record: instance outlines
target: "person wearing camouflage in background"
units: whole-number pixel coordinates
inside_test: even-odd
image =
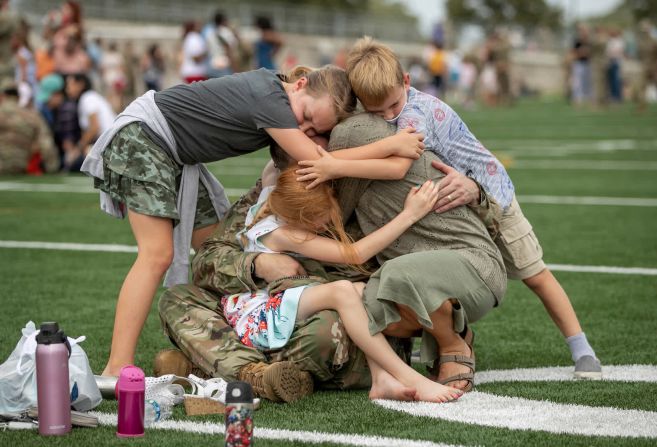
[[[638,50],[638,60],[640,64],[641,70],[636,88],[635,95],[639,112],[645,110],[647,102],[646,94],[646,90],[649,84],[657,85],[657,39],[654,38],[652,32],[652,24],[648,19],[644,19],[639,24],[639,28],[637,40]]]
[[[59,156],[49,129],[42,117],[35,110],[18,107],[18,95],[15,84],[11,81],[0,82],[0,175],[15,174],[26,174],[29,163],[39,156],[41,160],[37,173],[41,168],[46,172],[56,172],[59,168]]]
[[[17,17],[9,12],[9,0],[0,0],[0,84],[9,80],[13,81],[15,74],[15,63],[11,46],[11,41],[19,23]]]
[[[608,96],[607,69],[608,62],[606,54],[607,43],[609,39],[608,32],[605,27],[599,25],[594,28],[594,32],[591,41],[591,48],[590,61],[592,74],[593,96],[593,102],[595,106],[601,106],[607,103]]]

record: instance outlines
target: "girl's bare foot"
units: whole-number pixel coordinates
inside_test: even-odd
[[[463,391],[458,389],[446,386],[433,381],[425,377],[424,377],[416,383],[416,387],[417,391],[415,395],[415,400],[429,402],[441,403],[455,400],[462,396]]]
[[[378,374],[373,382],[369,393],[369,397],[371,400],[380,399],[386,399],[404,401],[414,401],[416,393],[416,388],[407,387],[400,382],[387,372],[383,371]]]

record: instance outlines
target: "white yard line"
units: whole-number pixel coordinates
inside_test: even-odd
[[[657,162],[651,161],[626,161],[604,160],[560,160],[538,159],[530,159],[520,160],[514,159],[509,162],[508,169],[547,170],[584,170],[607,171],[653,171],[657,170]]]
[[[452,444],[448,444],[417,440],[353,434],[330,433],[313,431],[303,431],[256,427],[253,436],[256,444],[258,439],[283,440],[291,442],[315,444],[324,443],[332,443],[342,445],[369,447],[389,446],[394,447],[458,447]],[[166,420],[152,425],[153,429],[180,431],[204,434],[224,434],[224,423]],[[97,416],[101,425],[117,426],[117,414],[91,412],[92,415]],[[217,446],[224,442],[216,442]]]
[[[40,249],[45,250],[106,252],[137,253],[137,246],[114,244],[63,243],[32,241],[24,241],[0,240],[0,248]],[[585,273],[596,273],[651,276],[657,276],[657,268],[605,266],[572,265],[556,264],[548,264],[549,268],[554,271],[574,272]]]
[[[559,434],[569,434],[595,437],[606,436],[638,438],[657,438],[657,412],[631,409],[621,409],[609,407],[592,407],[574,404],[561,404],[548,401],[496,395],[488,392],[474,391],[465,395],[455,403],[446,405],[421,402],[404,402],[381,400],[375,402],[387,409],[400,411],[408,414],[483,426],[515,430],[542,431]],[[553,368],[541,368],[477,372],[475,379],[475,383],[513,382],[572,381],[572,367],[555,367]],[[605,381],[657,382],[657,367],[652,365],[615,365],[602,367]],[[530,388],[532,384],[528,383],[526,387]]]
[[[553,271],[587,273],[600,273],[613,274],[634,275],[657,276],[657,269],[651,268],[625,267],[603,266],[570,265],[558,264],[547,264],[548,268]]]
[[[399,411],[410,415],[470,424],[479,427],[492,427],[510,430],[539,431],[557,434],[566,434],[592,437],[657,438],[656,412],[642,410],[554,403],[546,400],[538,400],[498,395],[488,392],[472,391],[456,402],[448,404],[378,400],[373,403],[393,411]],[[280,429],[255,426],[254,439],[269,439],[300,443],[329,443],[367,447],[382,446],[403,447],[452,447],[452,445],[437,442],[370,435]],[[476,383],[514,382],[532,387],[532,382],[572,382],[572,367],[543,367],[477,372],[475,379]],[[610,365],[603,367],[604,381],[613,381],[653,383],[657,382],[657,365]],[[152,425],[152,429],[181,431],[194,433],[224,435],[224,423],[198,422],[169,419]],[[101,425],[116,426],[117,414],[90,412],[99,419]]]
[[[81,184],[77,182],[56,184],[38,183],[8,182],[4,182],[0,181],[0,191],[21,192],[37,192],[60,193],[67,193],[98,194],[98,190],[93,188],[90,184]],[[240,196],[248,191],[248,189],[234,189],[228,188],[224,190],[228,196]]]
[[[584,196],[559,196],[537,195],[520,195],[516,197],[520,203],[565,205],[581,205],[604,206],[621,206],[644,207],[657,207],[657,199],[651,198],[612,197]]]
[[[566,205],[582,205],[615,206],[657,207],[657,199],[653,198],[609,197],[581,196],[559,196],[537,195],[519,195],[518,200],[522,203]],[[10,182],[4,182],[0,181],[0,191],[23,192],[73,193],[96,194],[99,192],[88,185],[70,184],[53,184]],[[227,196],[236,197],[240,196],[248,191],[248,189],[234,188],[225,189]]]
[[[552,152],[557,151],[566,153],[585,152],[610,152],[632,150],[651,150],[657,147],[657,140],[651,139],[623,139],[587,140],[546,140],[536,139],[524,140],[502,139],[486,139],[483,142],[488,148],[496,152],[514,152],[533,151]]]
[[[96,244],[74,243],[58,243],[50,242],[28,241],[18,241],[4,240],[0,242],[0,248],[42,249],[49,250],[78,251],[105,252],[137,253],[137,246],[113,244]]]

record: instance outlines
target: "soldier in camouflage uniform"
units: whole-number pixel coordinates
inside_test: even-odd
[[[11,46],[12,37],[17,29],[18,21],[16,17],[8,11],[9,4],[9,0],[0,0],[0,84],[9,80],[13,81],[15,74],[15,63]]]
[[[0,84],[0,174],[24,174],[32,158],[38,154],[41,158],[42,169],[48,172],[56,172],[59,167],[59,156],[49,129],[42,117],[35,110],[18,107],[18,97],[15,84],[6,82]]]
[[[636,88],[635,95],[639,111],[643,111],[646,107],[646,90],[649,84],[657,84],[657,41],[652,34],[652,24],[646,19],[640,21],[637,41],[638,49],[638,57],[641,70]]]
[[[279,377],[280,380],[293,380],[273,392],[261,388],[259,394],[272,400],[294,400],[312,391],[312,383],[307,387],[309,376],[299,376],[299,369],[310,374],[319,387],[329,389],[368,388],[372,382],[364,355],[349,339],[336,311],[322,311],[297,324],[288,344],[280,350],[264,352],[243,345],[232,328],[224,319],[220,302],[221,295],[267,288],[268,283],[255,275],[254,259],[261,254],[243,252],[236,239],[237,232],[244,228],[244,222],[249,207],[256,203],[262,187],[259,183],[235,203],[221,221],[213,234],[202,246],[192,262],[194,285],[178,285],[164,292],[159,301],[159,310],[165,332],[187,357],[207,375],[228,380],[244,379],[254,364],[262,373],[264,363],[281,362],[279,375],[292,377]],[[313,259],[298,259],[302,266],[301,274],[287,277],[269,284],[270,289],[283,290],[305,284],[343,279],[362,280],[364,274],[339,266],[323,266]],[[305,391],[295,393],[294,388],[300,382],[307,385]]]

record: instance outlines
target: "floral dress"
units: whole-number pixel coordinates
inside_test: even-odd
[[[243,344],[263,350],[278,349],[286,345],[295,325],[299,299],[302,293],[308,286],[301,286],[283,291],[270,296],[265,290],[222,296],[221,303],[227,321],[235,330]],[[260,239],[281,226],[282,222],[274,216],[269,216],[257,222],[252,227],[248,228],[260,207],[265,201],[273,187],[264,188],[256,204],[249,209],[245,223],[247,227],[237,234],[237,239],[245,251],[256,252],[275,253],[263,244]]]

